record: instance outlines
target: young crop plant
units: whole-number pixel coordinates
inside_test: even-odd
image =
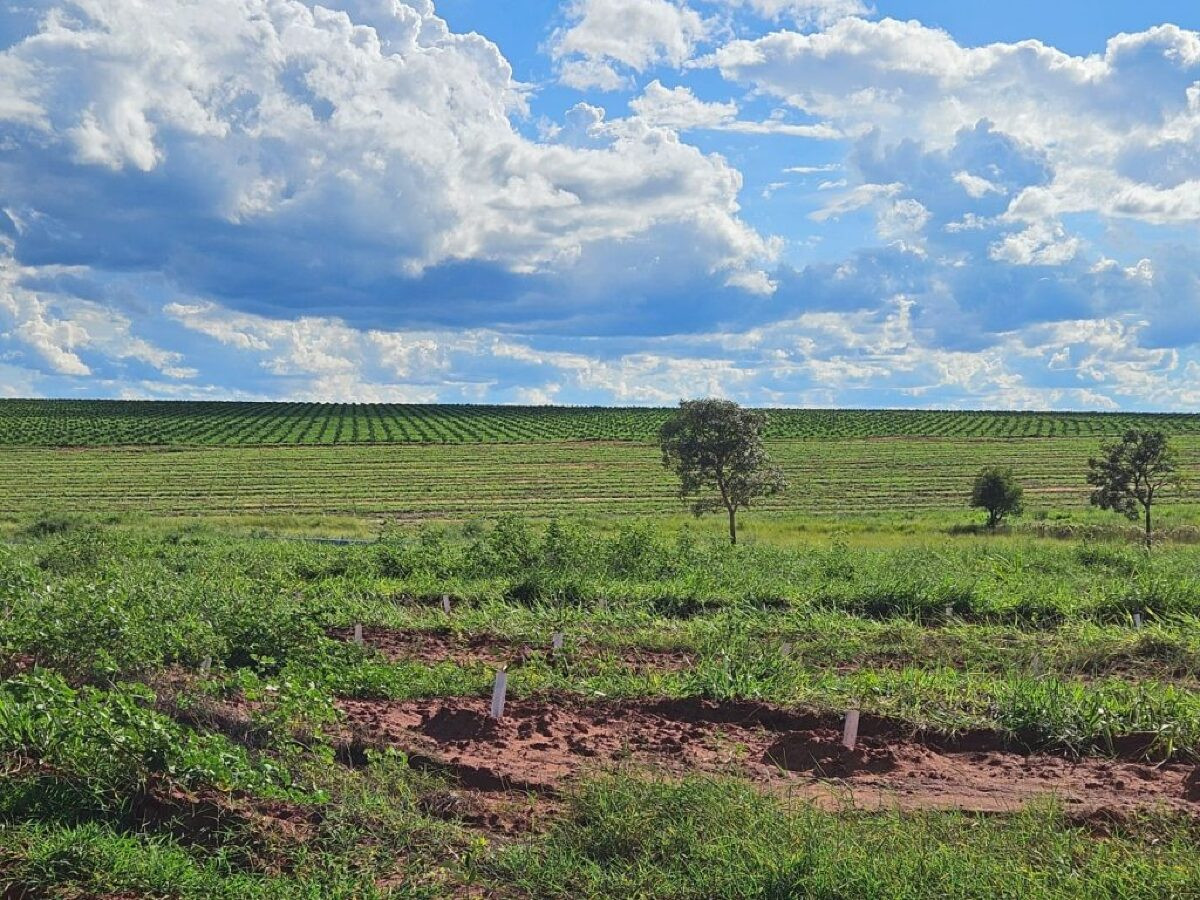
[[[1178,464],[1164,432],[1128,430],[1121,440],[1102,444],[1102,457],[1089,459],[1088,483],[1094,487],[1090,502],[1101,509],[1122,513],[1133,522],[1143,518],[1145,533],[1144,539],[1147,550],[1152,547],[1153,539],[1152,509],[1154,504],[1164,491],[1179,485]]]
[[[1011,468],[990,466],[983,469],[977,476],[974,483],[970,507],[987,510],[988,515],[987,528],[994,532],[1007,516],[1020,516],[1024,509],[1023,488],[1017,481]]]
[[[664,466],[677,474],[680,480],[679,495],[683,500],[693,496],[692,509],[696,516],[723,508],[728,516],[730,542],[736,544],[736,515],[738,508],[748,508],[755,500],[781,493],[787,486],[782,470],[772,463],[764,447],[762,435],[767,423],[766,414],[760,411],[743,409],[731,401],[716,399],[681,401],[679,413],[661,427],[660,444]]]

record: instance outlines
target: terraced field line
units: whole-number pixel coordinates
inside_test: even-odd
[[[85,511],[131,511],[175,515],[311,514],[463,519],[512,512],[536,516],[567,515],[627,516],[679,514],[683,509],[654,446],[627,442],[550,442],[538,444],[385,445],[173,448],[7,449],[0,456],[0,514],[22,516],[54,509]],[[1097,445],[1093,438],[983,439],[873,439],[772,441],[768,447],[794,484],[820,484],[820,491],[792,491],[762,504],[763,511],[821,515],[962,509],[973,475],[985,464],[1013,465],[1032,506],[1083,507],[1087,501],[1086,461]],[[1175,438],[1185,472],[1200,475],[1200,437]]]

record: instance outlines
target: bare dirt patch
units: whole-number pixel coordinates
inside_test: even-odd
[[[451,662],[463,666],[477,665],[518,667],[536,655],[553,656],[548,635],[542,646],[529,642],[514,641],[487,634],[455,634],[449,631],[422,631],[395,629],[376,626],[363,626],[364,644],[381,652],[392,659],[417,661],[425,663]],[[569,642],[560,658],[570,661],[610,659],[636,671],[661,670],[678,670],[695,664],[695,656],[684,651],[646,648],[610,648],[592,644]],[[336,628],[328,633],[335,639],[347,641],[352,639],[352,628]]]
[[[132,798],[130,813],[142,826],[168,830],[188,842],[209,847],[223,846],[231,835],[242,834],[258,854],[265,853],[268,849],[301,844],[308,838],[321,817],[319,811],[282,801],[257,798],[241,792],[227,793],[211,788],[188,790],[165,779],[152,779],[145,788]]]
[[[558,697],[510,702],[502,721],[488,719],[486,699],[453,698],[400,702],[348,700],[339,703],[347,718],[346,747],[397,746],[415,762],[456,775],[464,789],[486,792],[522,792],[552,796],[577,776],[619,767],[647,770],[673,777],[694,773],[746,776],[769,792],[809,799],[832,808],[847,802],[862,808],[951,809],[986,812],[1013,812],[1036,798],[1055,795],[1073,816],[1122,817],[1141,809],[1160,808],[1200,817],[1200,776],[1195,765],[1176,762],[1154,765],[1133,759],[1069,758],[1051,754],[1026,754],[1006,748],[999,735],[978,732],[953,740],[919,739],[898,723],[863,715],[858,746],[852,753],[840,745],[841,721],[749,702],[667,701],[588,702]]]

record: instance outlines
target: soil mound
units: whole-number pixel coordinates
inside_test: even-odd
[[[1152,807],[1200,817],[1200,775],[1193,763],[1172,762],[1154,765],[1132,759],[1095,758],[1073,759],[1048,753],[1030,754],[1006,747],[1000,735],[976,731],[960,741],[924,741],[900,724],[863,714],[858,747],[850,752],[841,746],[841,721],[758,703],[668,700],[587,701],[566,697],[510,701],[503,720],[490,720],[485,698],[445,698],[411,701],[341,701],[349,736],[376,746],[397,746],[418,762],[458,775],[465,786],[480,790],[519,790],[553,796],[568,781],[596,770],[633,768],[673,778],[690,774],[737,775],[750,779],[767,791],[801,797],[832,806],[848,803],[864,808],[949,809],[997,812],[1015,811],[1034,799],[1053,795],[1075,816],[1122,816]]]
[[[844,778],[861,773],[883,773],[893,771],[899,765],[895,756],[887,747],[872,746],[865,742],[859,743],[853,751],[841,744],[840,736],[835,733],[816,735],[799,733],[785,735],[773,743],[764,753],[763,762],[792,772],[807,773],[820,778]]]

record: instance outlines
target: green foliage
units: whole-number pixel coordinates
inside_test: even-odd
[[[503,892],[541,896],[1021,896],[1103,897],[1112,885],[1143,884],[1165,896],[1186,896],[1196,877],[1186,828],[1099,842],[1046,812],[995,818],[785,810],[741,785],[605,786],[607,800],[568,798],[566,812],[526,839],[489,846],[458,822],[432,822],[424,810],[461,810],[463,790],[408,768],[403,755],[359,751],[345,767],[338,698],[399,700],[453,695],[485,698],[495,670],[491,658],[421,663],[329,636],[350,624],[443,630],[442,642],[488,635],[487,647],[512,659],[511,695],[757,700],[836,715],[850,703],[936,733],[995,728],[1032,747],[1101,755],[1134,745],[1193,760],[1200,744],[1200,548],[1176,545],[1153,558],[1122,545],[966,538],[863,546],[861,533],[794,550],[751,541],[741,546],[644,521],[603,527],[509,519],[497,527],[396,529],[378,544],[342,546],[231,537],[195,527],[158,532],[104,527],[87,566],[42,566],[75,531],[0,545],[0,761],[0,872],[31,895],[370,896],[376,884],[399,884],[414,897]],[[172,828],[132,825],[131,811],[152,787],[165,784],[260,803],[300,804],[302,842],[267,860],[252,818],[199,843]],[[549,632],[567,632],[567,651],[548,653]],[[449,619],[436,599],[446,589],[455,595]],[[205,655],[214,661],[207,676],[196,672]],[[673,665],[650,650],[679,655]]]
[[[767,421],[766,413],[756,410],[745,410],[732,401],[716,399],[681,401],[678,414],[663,424],[658,435],[663,464],[680,478],[680,499],[691,500],[691,509],[696,516],[722,509],[728,514],[730,541],[736,543],[736,511],[748,507],[757,500],[783,492],[787,484],[782,470],[771,462],[762,438]]]
[[[53,532],[59,536],[49,545],[39,561],[39,565],[48,572],[58,575],[68,575],[87,572],[99,566],[107,553],[107,536],[100,526],[89,525],[84,527]]]
[[[591,783],[570,798],[569,814],[538,841],[513,843],[491,868],[494,878],[533,896],[545,897],[804,898],[831,900],[923,900],[930,897],[1086,900],[1097,897],[1144,898],[1187,897],[1200,891],[1200,856],[1194,834],[1165,820],[1159,828],[1165,839],[1120,834],[1099,841],[1052,808],[1033,809],[1010,817],[981,817],[957,814],[824,812],[808,804],[786,808],[739,782],[692,779],[677,783],[613,778]]]
[[[1102,445],[1102,457],[1089,459],[1088,483],[1094,487],[1090,502],[1101,509],[1115,511],[1134,521],[1144,516],[1146,546],[1150,547],[1153,539],[1152,514],[1154,502],[1165,490],[1178,483],[1178,465],[1164,432],[1129,430],[1120,440]]]
[[[22,530],[25,535],[36,538],[42,538],[54,535],[64,534],[85,524],[85,520],[78,516],[65,513],[48,513],[39,516]]]
[[[49,672],[15,677],[0,684],[0,752],[28,756],[54,773],[53,778],[67,782],[90,804],[98,808],[119,806],[156,774],[186,785],[208,784],[224,789],[271,789],[286,785],[286,775],[268,762],[252,763],[245,752],[218,735],[191,732],[150,708],[154,694],[139,685],[118,685],[107,691],[94,688],[71,689],[62,678]]]
[[[0,400],[0,443],[16,446],[282,445],[397,443],[511,443],[568,440],[619,440],[651,442],[671,411],[664,409],[597,407],[537,407],[460,405],[78,400]],[[771,439],[844,438],[865,436],[994,437],[1057,437],[1118,435],[1131,428],[1161,430],[1170,434],[1200,434],[1200,417],[1184,414],[1163,415],[1050,412],[993,412],[773,409],[766,436]]]
[[[484,549],[484,558],[479,561],[486,569],[501,575],[519,575],[534,567],[539,562],[539,549],[537,539],[528,522],[522,518],[514,515],[506,515],[497,520],[486,541]]]
[[[590,567],[591,559],[595,546],[589,534],[579,523],[555,518],[550,521],[542,538],[541,555],[541,564],[549,570],[561,573],[577,572]]]
[[[978,474],[974,482],[970,504],[974,508],[985,509],[988,513],[987,527],[992,530],[996,529],[1006,517],[1020,515],[1024,508],[1024,492],[1022,486],[1017,482],[1012,468],[987,467]]]
[[[285,873],[246,871],[233,864],[227,855],[219,852],[203,858],[194,849],[161,835],[131,834],[101,823],[85,823],[64,828],[30,825],[0,831],[0,876],[15,896],[80,898],[107,897],[167,897],[185,900],[314,900],[382,897],[371,872],[358,872],[335,859],[322,860],[327,868],[312,864],[313,871]]]
[[[379,520],[434,520],[444,522],[513,513],[537,520],[555,517],[616,521],[637,517],[679,517],[678,480],[661,466],[661,455],[651,443],[609,442],[399,445],[384,450],[368,445],[303,447],[130,449],[98,448],[51,454],[38,449],[9,448],[0,459],[0,514],[28,521],[42,515],[47,500],[69,484],[73,504],[137,523],[159,514],[203,518],[219,528],[259,529],[260,533],[306,532],[318,535],[344,532],[368,538]],[[838,529],[869,522],[878,528],[937,529],[958,521],[964,486],[985,466],[1019,467],[1033,521],[1024,528],[1064,537],[1079,537],[1083,528],[1109,534],[1127,526],[1088,511],[1087,458],[1096,449],[1094,440],[1072,437],[990,441],[957,437],[876,439],[868,431],[857,437],[817,436],[810,440],[768,440],[768,451],[797,489],[760,500],[753,532],[770,535],[836,518]],[[1200,543],[1200,529],[1190,524],[1192,495],[1179,495],[1180,506],[1161,508],[1162,525],[1174,516],[1177,535]],[[1182,472],[1200,471],[1200,437],[1175,437]]]

